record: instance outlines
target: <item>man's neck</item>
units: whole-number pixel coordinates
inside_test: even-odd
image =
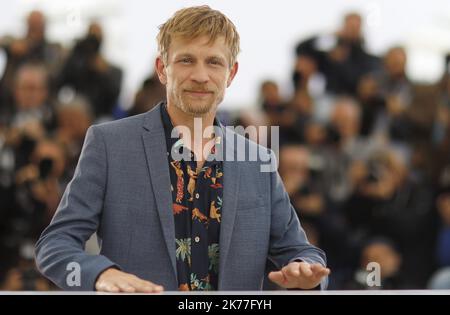
[[[215,116],[216,112],[212,111],[204,115],[195,116],[191,115],[185,113],[177,107],[173,105],[167,104],[167,111],[172,124],[174,128],[182,126],[189,129],[190,133],[190,147],[188,144],[189,149],[194,152],[196,156],[198,161],[204,161],[203,153],[203,149],[204,145],[212,139],[203,137],[205,129],[209,127],[213,126]],[[199,126],[195,126],[195,121],[199,121],[201,118],[201,136],[195,134],[196,131],[199,130]],[[200,142],[198,138],[196,142],[195,139],[196,136],[201,138]],[[185,135],[181,134],[181,139],[185,138]]]
[[[194,132],[195,130],[194,119],[196,120],[201,119],[202,124],[202,135],[206,128],[213,125],[216,112],[212,111],[204,115],[195,116],[185,113],[176,106],[167,104],[167,111],[171,121],[174,127],[183,126],[188,128],[191,132],[192,142],[194,139]]]
[[[167,103],[167,111],[174,126],[174,127],[179,126],[185,126],[193,130],[194,126],[194,118],[201,118],[204,127],[211,126],[213,125],[214,120],[216,112],[211,110],[209,113],[203,115],[195,116],[186,113],[181,110],[176,106]]]

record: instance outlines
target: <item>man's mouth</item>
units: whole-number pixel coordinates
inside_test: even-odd
[[[196,96],[205,96],[213,93],[211,91],[195,90],[185,90],[185,92],[191,95]]]

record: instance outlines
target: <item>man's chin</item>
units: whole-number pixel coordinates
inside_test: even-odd
[[[184,112],[190,115],[195,116],[201,116],[205,115],[209,113],[213,110],[214,106],[212,105],[204,106],[206,105],[185,105],[184,107],[183,105],[184,111]]]

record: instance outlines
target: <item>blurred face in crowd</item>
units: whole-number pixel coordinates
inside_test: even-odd
[[[36,43],[37,42],[39,42],[43,40],[45,36],[45,18],[41,11],[32,11],[29,15],[27,19],[27,24],[28,28],[27,33],[27,38],[31,40]]]
[[[220,37],[211,43],[208,36],[201,36],[197,38],[190,39],[174,37],[171,42],[166,62],[160,57],[157,58],[156,67],[160,81],[166,86],[168,106],[173,106],[185,113],[191,116],[201,116],[210,113],[215,112],[217,107],[223,100],[226,88],[229,87],[237,71],[238,67],[237,62],[233,65],[229,65],[230,56],[230,52],[223,37]]]
[[[313,102],[311,98],[307,92],[303,90],[300,90],[296,91],[292,100],[292,105],[295,110],[302,114],[311,114],[313,110]]]
[[[103,31],[101,25],[98,23],[94,22],[90,24],[88,30],[88,35],[94,36],[95,37],[101,42],[103,38]]]
[[[353,101],[345,99],[341,99],[335,104],[334,109],[331,120],[333,125],[336,129],[340,136],[344,138],[349,138],[354,136],[358,133],[360,125],[360,114],[357,105]]]
[[[343,26],[341,32],[341,37],[346,40],[351,41],[357,41],[361,39],[361,32],[362,20],[360,15],[358,14],[354,13],[350,14],[345,17]]]
[[[309,153],[307,149],[301,146],[296,146],[292,145],[283,147],[280,152],[280,176],[282,177],[284,182],[294,183],[299,187],[307,180],[309,172]]]
[[[358,83],[358,86],[357,91],[359,99],[363,100],[367,100],[377,95],[378,91],[378,86],[376,80],[371,76],[369,75],[365,75],[367,76],[362,77]]]
[[[399,188],[402,184],[407,175],[408,171],[407,170],[407,166],[405,160],[399,155],[393,151],[386,151],[384,156],[381,160],[381,162],[385,167],[387,171],[386,173],[390,175],[394,184],[394,188]]]
[[[83,139],[86,133],[88,128],[91,124],[92,120],[88,112],[81,107],[73,106],[70,106],[62,108],[58,111],[58,123],[59,129],[68,135],[75,139]]]
[[[403,48],[401,48],[397,47],[390,50],[389,50],[384,59],[384,63],[386,70],[390,76],[395,77],[402,77],[405,73],[406,64],[407,60],[406,54]]]
[[[310,145],[318,145],[323,144],[326,139],[326,131],[324,127],[324,126],[319,123],[315,122],[312,122],[307,124],[305,128],[305,139],[307,144]]]
[[[351,176],[354,181],[359,182],[360,186],[358,190],[364,196],[379,200],[390,200],[398,190],[404,187],[404,183],[408,176],[408,172],[407,163],[404,157],[397,152],[390,149],[384,150],[373,154],[369,162],[370,165],[366,165],[359,163],[354,163]]]
[[[262,84],[261,91],[262,96],[264,101],[269,103],[272,104],[276,104],[280,103],[281,99],[279,92],[278,86],[275,82],[267,81]]]
[[[47,76],[45,71],[42,67],[25,66],[24,68],[20,68],[16,74],[14,90],[14,94],[16,105],[19,110],[24,110],[36,108],[42,106],[46,102],[48,95]]]

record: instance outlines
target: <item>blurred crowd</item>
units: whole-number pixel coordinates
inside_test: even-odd
[[[280,126],[279,171],[294,207],[311,242],[325,250],[331,270],[329,289],[367,289],[367,265],[372,261],[380,264],[381,276],[381,289],[450,288],[450,55],[446,57],[446,69],[438,83],[428,84],[413,81],[406,75],[407,51],[401,46],[390,47],[383,56],[375,56],[366,51],[362,17],[356,13],[347,13],[336,33],[319,35],[299,41],[295,51],[295,63],[292,70],[292,95],[286,98],[281,95],[279,83],[271,79],[261,83],[259,106],[256,110],[220,114],[226,124]],[[47,40],[45,14],[33,10],[27,17],[27,32],[23,38],[0,36],[0,47],[7,59],[0,83],[0,290],[54,290],[54,286],[39,275],[34,265],[33,246],[42,231],[50,221],[77,163],[87,128],[92,124],[146,112],[165,97],[165,89],[153,73],[140,86],[128,111],[124,111],[119,101],[123,71],[107,60],[102,53],[103,30],[98,22],[91,22],[85,35],[69,48]]]

